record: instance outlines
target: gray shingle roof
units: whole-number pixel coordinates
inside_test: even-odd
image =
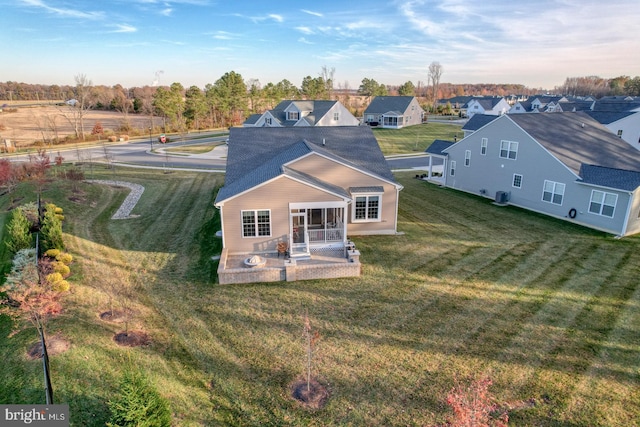
[[[330,109],[339,101],[329,100],[283,100],[272,110],[270,110],[271,114],[281,122],[283,126],[292,126],[298,121],[287,121],[286,116],[285,109],[293,103],[301,112],[312,112],[303,118],[313,127],[316,123],[316,119],[318,120],[325,116]]]
[[[640,172],[615,169],[592,165],[582,165],[580,172],[581,181],[587,183],[612,188],[620,189],[628,191],[633,191],[640,186]]]
[[[366,126],[346,126],[342,127],[323,127],[259,128],[249,127],[245,128],[235,127],[230,130],[225,186],[220,190],[216,199],[216,203],[238,194],[285,173],[285,164],[313,152],[365,171],[386,181],[395,183],[394,177],[390,170],[374,136],[370,128]]]
[[[475,114],[463,125],[462,130],[475,131],[486,125],[488,123],[498,118],[500,116],[492,115],[479,114]]]
[[[583,112],[548,114],[520,114],[504,116],[516,123],[524,130],[575,173],[579,175],[583,165],[591,165],[614,170],[633,171],[640,172],[640,152],[618,137],[614,135],[602,125]]]
[[[614,98],[614,99],[608,98],[610,99],[600,99],[595,102],[593,107],[593,111],[600,111],[619,112],[632,111],[640,108],[640,98],[634,98],[631,100],[627,100]]]
[[[629,116],[633,114],[639,114],[634,112],[624,112],[596,111],[585,111],[588,115],[600,123],[606,125],[617,121]]]
[[[447,154],[442,152],[442,151],[452,146],[456,142],[450,141],[437,139],[433,141],[433,143],[424,151],[430,154],[445,155]]]
[[[388,112],[398,111],[399,112],[404,113],[407,109],[414,98],[413,96],[376,96],[369,105],[364,112],[364,114],[384,114]]]

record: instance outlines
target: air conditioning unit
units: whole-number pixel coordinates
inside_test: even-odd
[[[502,191],[497,191],[496,194],[495,199],[495,203],[500,204],[506,204],[508,201],[508,192]]]

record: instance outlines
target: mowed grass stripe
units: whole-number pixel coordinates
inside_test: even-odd
[[[640,336],[634,332],[634,326],[640,324],[640,286],[636,286],[632,295],[621,305],[618,318],[610,333],[601,341],[600,350],[587,371],[582,375],[582,379],[577,383],[571,400],[567,405],[567,412],[573,416],[581,416],[586,413],[596,418],[598,425],[632,425],[639,420],[629,411],[640,401],[640,389],[637,385],[640,362],[640,354],[637,350],[640,346]],[[634,277],[625,277],[632,280],[637,277],[638,261],[634,259],[636,268],[622,268],[622,275],[628,275],[632,271]],[[621,384],[632,386],[623,388]]]
[[[541,291],[546,293],[545,302],[533,316],[524,319],[514,325],[514,330],[520,332],[511,338],[509,345],[505,347],[494,346],[496,352],[493,358],[503,364],[505,362],[518,368],[512,372],[502,370],[501,375],[508,380],[512,390],[520,389],[520,396],[514,396],[523,399],[534,397],[551,396],[557,401],[553,404],[562,405],[569,397],[558,381],[531,381],[531,377],[536,377],[544,372],[552,372],[554,376],[566,368],[563,357],[556,354],[571,345],[571,329],[578,327],[580,313],[606,284],[609,273],[606,267],[625,258],[625,254],[618,252],[612,256],[608,252],[606,244],[594,249],[580,264],[581,268],[574,272],[571,277],[564,281],[564,286],[556,290],[533,289],[533,298],[540,297],[536,293]],[[543,389],[530,388],[531,384],[542,383],[548,385]],[[490,335],[478,338],[478,343],[483,339],[490,339]],[[503,336],[502,330],[499,336]]]

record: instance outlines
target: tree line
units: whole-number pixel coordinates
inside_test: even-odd
[[[195,129],[230,127],[242,123],[249,114],[260,113],[273,108],[281,101],[287,99],[339,100],[357,116],[362,114],[367,102],[374,96],[396,95],[417,96],[425,109],[429,109],[438,99],[464,95],[469,96],[481,96],[532,95],[540,93],[541,89],[534,89],[518,84],[462,84],[440,83],[444,68],[437,62],[431,62],[427,75],[427,83],[408,81],[400,85],[387,85],[370,78],[363,78],[357,89],[351,89],[347,83],[339,84],[334,81],[335,69],[324,66],[317,77],[305,76],[299,88],[287,79],[262,85],[258,79],[245,80],[240,73],[232,71],[226,73],[213,83],[208,84],[201,88],[195,85],[185,88],[179,81],[167,86],[149,86],[126,88],[119,84],[113,86],[95,85],[84,75],[75,76],[75,86],[29,84],[13,82],[0,82],[0,98],[12,101],[58,102],[72,100],[67,117],[74,125],[78,137],[85,135],[84,122],[84,111],[91,109],[119,111],[123,117],[122,130],[127,130],[129,114],[149,115],[152,124],[154,116],[162,118],[164,131],[180,132]],[[592,95],[598,97],[609,95],[625,95],[640,96],[640,77],[621,76],[609,79],[592,76],[567,78],[564,84],[555,88],[554,93],[569,95]],[[362,97],[359,101],[351,98]]]

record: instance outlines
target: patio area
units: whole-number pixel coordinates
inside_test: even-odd
[[[312,250],[310,258],[304,259],[286,258],[275,253],[245,254],[227,254],[226,249],[222,252],[218,269],[218,279],[220,284],[254,283],[259,282],[291,281],[348,277],[359,277],[361,268],[359,259],[360,253],[354,248],[346,249]],[[256,266],[250,266],[244,261],[257,254],[263,262]]]

